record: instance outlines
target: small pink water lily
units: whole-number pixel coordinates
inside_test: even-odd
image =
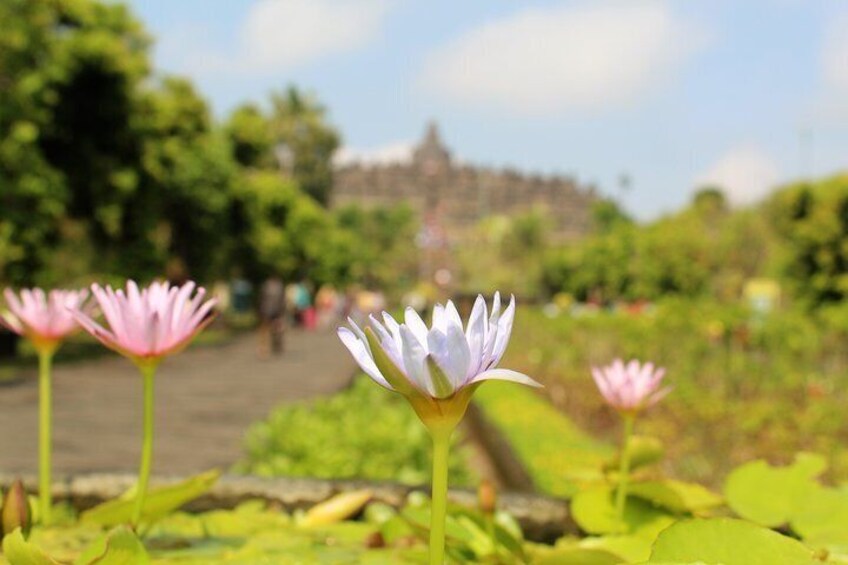
[[[636,360],[632,360],[626,364],[620,359],[616,359],[612,364],[601,368],[592,368],[593,377],[602,395],[610,406],[622,412],[636,412],[653,405],[660,400],[670,391],[671,387],[659,388],[665,375],[665,369],[656,367],[650,362],[642,364]]]
[[[430,329],[413,308],[407,308],[404,315],[404,323],[399,323],[385,311],[382,315],[383,324],[371,315],[371,326],[364,331],[349,318],[350,328],[340,327],[337,334],[364,372],[379,384],[390,390],[408,395],[420,395],[437,399],[444,399],[471,385],[490,379],[506,380],[533,386],[542,386],[526,375],[506,369],[496,368],[506,349],[514,320],[515,304],[514,296],[505,310],[501,313],[500,295],[495,293],[491,315],[482,296],[478,296],[465,329],[454,303],[449,300],[446,305],[437,304],[433,311]]]
[[[90,315],[78,309],[72,313],[80,325],[107,347],[137,362],[154,361],[179,351],[187,345],[213,318],[209,315],[216,303],[215,299],[204,301],[206,290],[197,287],[193,281],[180,286],[173,286],[165,282],[156,282],[140,290],[135,281],[128,281],[125,289],[113,290],[110,286],[102,287],[96,284],[91,286],[92,293],[108,325],[108,329],[94,321]]]
[[[24,289],[17,295],[8,287],[4,293],[9,310],[0,313],[0,324],[29,340],[35,347],[39,361],[39,424],[38,428],[39,460],[39,516],[42,524],[49,524],[51,520],[52,498],[51,459],[52,453],[52,362],[54,355],[66,337],[78,330],[80,326],[71,313],[71,309],[80,310],[85,308],[88,291],[53,290],[46,292],[40,288]]]
[[[213,299],[204,302],[206,292],[191,281],[179,287],[163,282],[156,282],[140,290],[134,281],[128,281],[125,289],[114,290],[108,286],[103,288],[96,284],[92,285],[92,292],[109,327],[105,328],[96,322],[86,313],[76,310],[72,313],[83,327],[106,346],[129,358],[137,365],[143,377],[143,438],[138,482],[131,522],[136,528],[142,520],[146,495],[152,467],[154,417],[154,378],[159,362],[165,356],[176,353],[187,345],[213,318],[210,313],[217,302]]]
[[[4,294],[9,311],[0,313],[0,323],[10,330],[31,340],[36,346],[55,347],[69,335],[78,330],[80,326],[69,310],[83,309],[89,292],[85,290],[52,290],[46,292],[40,288],[24,289],[18,294],[7,288]]]

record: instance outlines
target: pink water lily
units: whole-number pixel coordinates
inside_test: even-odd
[[[632,360],[626,364],[620,359],[616,359],[612,364],[601,368],[592,368],[593,377],[602,395],[608,404],[617,410],[624,412],[636,412],[653,405],[661,399],[670,391],[671,387],[660,388],[665,374],[665,369],[656,367],[650,362],[642,364],[636,360]]]
[[[89,291],[53,290],[46,292],[40,288],[24,289],[18,294],[7,288],[4,293],[8,309],[0,314],[0,323],[10,330],[31,340],[38,345],[55,345],[80,328],[70,309],[83,309]]]
[[[180,286],[173,286],[165,282],[155,282],[141,290],[134,281],[128,281],[125,289],[113,290],[110,286],[102,287],[96,284],[91,286],[92,293],[105,319],[108,329],[98,323],[88,314],[78,309],[73,311],[74,316],[81,326],[106,346],[136,361],[156,360],[179,351],[187,345],[213,318],[210,314],[216,303],[214,299],[204,301],[206,294],[205,289],[197,287],[193,281]]]
[[[501,312],[500,294],[495,293],[491,315],[482,296],[478,296],[465,328],[454,303],[449,301],[443,306],[437,303],[432,314],[432,322],[429,328],[414,309],[409,308],[405,311],[403,323],[399,323],[388,313],[382,313],[382,323],[372,315],[370,327],[363,331],[354,321],[349,319],[350,328],[339,328],[338,335],[364,372],[385,388],[409,395],[414,394],[440,399],[448,398],[469,385],[492,379],[511,381],[532,386],[542,386],[528,376],[511,370],[497,368],[508,344],[514,319],[515,301],[513,296],[508,306]]]

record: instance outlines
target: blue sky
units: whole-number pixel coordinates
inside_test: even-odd
[[[755,201],[777,184],[803,176],[823,175],[848,167],[848,3],[841,0],[594,0],[568,1],[462,0],[132,0],[131,4],[156,38],[155,58],[158,69],[192,76],[220,117],[242,101],[263,101],[269,91],[293,83],[313,92],[330,108],[332,121],[342,130],[347,157],[378,161],[400,157],[421,136],[426,120],[437,119],[448,144],[461,160],[492,166],[512,166],[534,172],[570,174],[608,194],[619,195],[618,180],[623,173],[632,178],[632,188],[622,197],[628,209],[646,219],[686,203],[697,184],[720,182],[739,205]]]

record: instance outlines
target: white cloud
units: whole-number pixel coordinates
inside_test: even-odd
[[[491,21],[468,32],[433,53],[426,62],[422,78],[425,85],[451,100],[474,107],[484,105],[496,110],[522,114],[539,115],[616,106],[633,101],[664,81],[686,57],[704,45],[706,34],[674,14],[664,0],[640,0],[629,2],[599,2],[552,8],[528,8],[502,19]]]
[[[400,164],[411,162],[414,146],[414,142],[399,141],[377,147],[366,149],[360,149],[348,147],[343,147],[336,152],[333,161],[336,166],[343,166],[358,163],[371,166],[375,165]]]
[[[753,203],[767,195],[770,191],[774,189],[781,177],[781,172],[776,162],[758,146],[751,144],[745,144],[734,147],[717,160],[707,171],[697,177],[694,184],[698,188],[708,185],[717,186],[724,191],[731,203],[741,205]]]
[[[394,0],[257,0],[250,5],[243,20],[237,24],[237,40],[235,45],[225,51],[200,44],[186,45],[186,38],[170,38],[166,45],[167,54],[180,59],[183,70],[197,74],[215,73],[260,75],[280,72],[328,56],[353,50],[366,44],[378,34]]]

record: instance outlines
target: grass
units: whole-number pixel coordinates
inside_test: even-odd
[[[477,392],[474,400],[485,416],[503,435],[511,445],[518,459],[530,474],[537,488],[546,493],[567,497],[576,493],[581,483],[600,478],[600,468],[614,453],[614,449],[578,428],[570,419],[560,412],[545,398],[534,391],[510,383],[490,382],[481,387]]]

